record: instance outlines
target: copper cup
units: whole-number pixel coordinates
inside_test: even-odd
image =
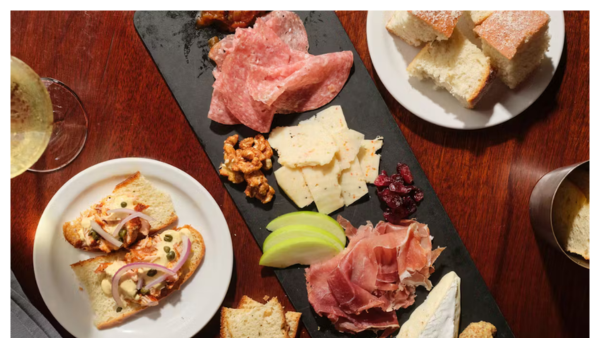
[[[589,261],[578,255],[567,252],[560,244],[556,236],[553,223],[552,210],[554,198],[558,189],[562,183],[568,176],[576,171],[585,171],[589,174],[589,160],[584,162],[579,163],[569,166],[560,168],[548,173],[540,179],[534,188],[530,198],[529,208],[530,214],[530,220],[535,232],[549,244],[563,253],[573,262],[585,268],[589,269]]]

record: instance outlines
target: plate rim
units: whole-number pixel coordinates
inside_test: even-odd
[[[554,12],[560,15],[560,21],[559,23],[561,39],[555,39],[551,36],[551,41],[557,40],[560,48],[560,52],[557,57],[556,66],[552,71],[552,75],[544,85],[542,90],[532,98],[531,102],[523,106],[521,110],[508,118],[490,124],[478,126],[457,126],[444,124],[430,117],[425,113],[416,113],[405,104],[408,99],[399,100],[402,96],[389,89],[390,85],[386,82],[385,77],[381,77],[378,67],[382,67],[382,64],[377,62],[378,58],[373,56],[373,43],[369,36],[373,37],[377,34],[374,30],[373,24],[369,24],[375,20],[374,16],[379,13],[390,12],[386,10],[371,10],[367,12],[366,31],[367,46],[374,70],[378,75],[383,85],[393,98],[397,102],[410,113],[425,121],[438,126],[450,129],[459,130],[479,130],[496,126],[511,120],[526,110],[537,101],[546,90],[554,77],[562,59],[562,55],[564,51],[565,45],[566,32],[565,28],[564,11],[544,11],[548,13]]]
[[[214,215],[221,218],[225,226],[215,228],[223,228],[228,235],[225,241],[228,250],[223,251],[230,257],[225,257],[224,261],[229,265],[226,267],[227,275],[227,283],[222,293],[218,298],[221,300],[214,310],[209,310],[210,315],[206,321],[198,321],[198,327],[190,330],[196,334],[206,326],[218,311],[224,301],[230,286],[233,273],[233,269],[234,257],[232,239],[228,224],[221,209],[216,201],[207,189],[193,177],[184,171],[174,166],[154,159],[138,157],[126,157],[124,158],[117,158],[94,164],[78,173],[71,178],[58,189],[46,206],[38,222],[34,238],[33,249],[33,267],[36,284],[44,303],[54,318],[66,331],[75,336],[71,328],[55,315],[53,308],[48,304],[49,297],[41,287],[40,280],[42,277],[41,267],[39,262],[40,248],[38,237],[42,236],[39,230],[42,223],[48,216],[49,211],[61,194],[71,186],[94,170],[98,170],[104,167],[116,164],[129,163],[144,163],[158,166],[177,173],[186,179],[194,183],[201,192],[209,197],[208,202],[219,212]],[[90,322],[91,329],[100,331]]]

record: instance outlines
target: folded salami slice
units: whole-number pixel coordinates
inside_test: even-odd
[[[275,112],[275,108],[253,99],[246,84],[246,80],[252,66],[267,66],[278,67],[289,64],[292,55],[291,50],[277,35],[274,31],[265,25],[263,21],[258,20],[253,29],[238,29],[235,34],[237,41],[234,48],[225,59],[222,65],[221,74],[214,85],[215,90],[220,91],[228,111],[242,123],[250,128],[260,132],[268,132]]]
[[[212,47],[209,52],[209,58],[213,60],[216,64],[218,69],[220,70],[223,62],[225,59],[234,48],[237,41],[234,34],[227,36]]]
[[[226,106],[222,93],[219,90],[215,89],[212,96],[211,103],[208,115],[208,119],[209,118],[214,121],[222,124],[231,125],[239,124],[241,122],[233,115],[232,115]],[[213,69],[213,75],[217,81],[219,81],[220,73],[218,69]]]
[[[316,109],[330,102],[340,92],[346,81],[353,63],[353,54],[349,51],[340,52],[313,56],[293,64],[277,67],[252,66],[247,81],[247,85],[250,95],[256,100],[285,111],[301,112]]]
[[[307,52],[309,47],[308,39],[306,30],[302,21],[295,13],[287,11],[274,11],[258,20],[262,20],[270,28],[291,48],[298,51]]]

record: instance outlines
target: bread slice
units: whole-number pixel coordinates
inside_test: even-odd
[[[553,204],[553,226],[558,240],[561,245],[566,251],[581,255],[588,260],[590,259],[589,248],[590,234],[589,236],[590,212],[589,197],[580,188],[569,179],[565,179],[556,193]]]
[[[241,300],[237,309],[232,309],[223,307],[221,311],[221,325],[220,338],[244,338],[248,337],[285,338],[294,338],[297,332],[301,313],[293,312],[288,312],[284,314],[283,308],[276,297],[272,298],[265,304],[256,301],[244,295]]]
[[[125,249],[79,262],[70,265],[83,288],[87,292],[94,315],[94,323],[98,329],[105,329],[119,324],[129,317],[147,308],[136,303],[130,302],[119,312],[116,312],[116,303],[114,299],[103,292],[101,286],[102,281],[105,277],[103,273],[96,273],[95,271],[101,263],[112,263],[118,260],[123,260],[126,253]],[[181,285],[187,281],[198,268],[205,254],[205,245],[202,237],[200,233],[189,225],[185,225],[184,227],[173,229],[178,230],[185,228],[189,230],[191,234],[192,251],[186,263],[181,269],[181,275],[171,289],[164,288],[157,299],[160,301],[168,296],[173,292],[180,289]]]
[[[64,223],[63,228],[63,233],[66,240],[75,247],[88,251],[103,251],[108,252],[115,249],[114,247],[95,243],[89,244],[86,240],[87,232],[82,225],[83,217],[103,217],[101,209],[121,208],[117,205],[113,206],[114,202],[125,196],[135,196],[135,203],[143,205],[142,212],[155,220],[150,223],[150,234],[156,233],[174,223],[177,219],[173,204],[170,195],[154,187],[140,172],[136,173],[117,185],[112,194],[106,197],[86,210],[76,219],[72,221]],[[137,240],[137,236],[128,242],[132,243]],[[129,222],[135,223],[141,220],[135,219]]]
[[[415,46],[419,46],[423,43],[438,40],[446,40],[451,37],[462,11],[395,11],[386,24],[386,29],[391,33],[399,37],[409,44]]]
[[[489,88],[493,78],[493,72],[489,58],[485,56],[483,52],[456,30],[451,38],[445,41],[435,41],[426,45],[409,65],[408,69],[409,76],[421,79],[432,79],[437,87],[442,87],[449,91],[464,107],[473,108]]]
[[[285,319],[288,331],[287,331],[289,338],[294,338],[296,334],[301,316],[300,312],[287,311],[285,314]],[[238,308],[243,309],[250,309],[264,306],[263,304],[252,299],[244,295],[241,300]]]
[[[459,338],[492,338],[496,335],[497,329],[493,324],[483,321],[478,322],[470,323],[460,335]]]
[[[473,30],[482,38],[482,47],[485,54],[491,58],[492,65],[498,72],[498,76],[509,88],[514,89],[532,73],[540,64],[544,57],[549,45],[548,25],[550,18],[547,13],[540,11],[495,11],[480,25]]]

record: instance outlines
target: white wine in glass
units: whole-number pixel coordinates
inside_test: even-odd
[[[27,170],[37,172],[50,172],[63,168],[74,160],[82,150],[87,138],[87,129],[88,123],[87,116],[81,102],[76,94],[62,82],[51,78],[40,78],[27,64],[11,55],[11,179]]]
[[[27,65],[15,57],[11,57],[11,178],[15,177],[31,167],[41,157],[49,143],[52,132],[53,118],[53,108],[49,93],[38,75]]]

